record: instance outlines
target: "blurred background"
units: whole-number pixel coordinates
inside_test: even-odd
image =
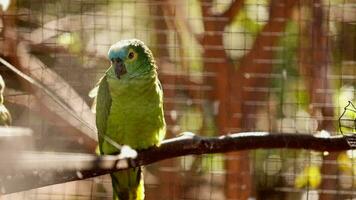
[[[159,67],[159,75],[164,90],[165,116],[168,126],[167,138],[174,137],[184,131],[190,131],[203,136],[212,136],[245,131],[268,131],[272,133],[297,133],[327,136],[340,134],[338,120],[349,100],[355,103],[356,69],[356,1],[352,0],[120,0],[0,0],[0,56],[20,70],[41,84],[31,84],[4,66],[0,65],[0,72],[6,82],[5,104],[12,115],[14,126],[30,127],[35,135],[26,149],[40,151],[93,153],[96,146],[95,115],[91,111],[92,99],[87,95],[111,63],[106,57],[109,46],[122,39],[137,38],[145,42],[153,52]],[[306,199],[356,199],[356,176],[355,155],[353,151],[333,153],[302,150],[270,149],[260,149],[220,154],[180,157],[145,166],[146,199],[289,199],[293,200]],[[67,183],[1,196],[0,199],[39,199],[84,200],[111,199],[112,192],[110,177],[106,175],[85,180]]]

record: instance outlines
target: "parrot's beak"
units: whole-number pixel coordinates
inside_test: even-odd
[[[118,79],[120,79],[120,76],[124,75],[125,73],[126,75],[126,68],[123,61],[124,60],[118,59],[114,61],[113,60],[113,64],[115,68],[115,73]]]

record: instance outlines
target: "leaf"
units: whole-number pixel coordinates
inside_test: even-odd
[[[340,153],[337,158],[338,167],[340,171],[345,172],[350,172],[352,169],[352,161],[349,157],[345,152],[341,153]]]
[[[299,174],[295,180],[295,187],[300,188],[306,187],[317,188],[320,184],[322,179],[320,169],[320,167],[316,165],[312,165],[305,167],[303,171]]]
[[[345,108],[339,119],[339,124],[340,132],[343,134],[352,134],[356,133],[356,108],[352,102],[350,100],[349,102]]]

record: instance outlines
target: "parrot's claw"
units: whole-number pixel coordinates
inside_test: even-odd
[[[133,149],[129,146],[128,145],[124,145],[121,147],[121,151],[119,155],[117,156],[121,159],[129,158],[133,159],[137,157],[137,151]]]

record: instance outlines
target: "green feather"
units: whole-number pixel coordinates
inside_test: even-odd
[[[100,135],[104,135],[106,134],[107,124],[107,120],[109,116],[110,112],[111,104],[111,98],[109,90],[109,87],[106,78],[106,76],[103,76],[99,82],[97,93],[96,102],[100,102],[99,104],[97,103],[95,104],[96,108],[96,124],[99,136]],[[103,155],[102,149],[103,139],[102,137],[98,137],[100,153],[102,153]]]
[[[97,93],[96,100],[96,123],[99,134],[105,135],[119,144],[124,144],[138,150],[148,148],[154,146],[158,146],[163,139],[166,131],[163,108],[163,95],[162,88],[158,79],[156,69],[157,68],[151,52],[141,41],[135,39],[133,40],[124,40],[112,46],[109,51],[109,59],[113,61],[112,65],[106,72],[103,78],[100,80],[98,89],[93,89],[91,93]],[[141,168],[136,168],[117,172],[111,174],[114,194],[114,199],[129,200],[144,199],[144,189],[142,172]],[[120,150],[115,147],[101,137],[99,137],[99,146],[101,154],[117,154]],[[115,60],[119,60],[125,68],[124,73],[117,75],[118,71],[115,71]],[[135,53],[129,56],[131,52]]]

